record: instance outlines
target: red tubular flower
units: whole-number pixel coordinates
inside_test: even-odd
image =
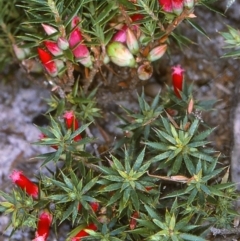
[[[81,32],[79,28],[74,29],[70,34],[69,39],[69,44],[70,48],[73,48],[82,41],[83,37],[82,39],[82,35]]]
[[[52,216],[49,212],[45,211],[40,214],[37,227],[37,230],[35,235],[35,239],[32,241],[46,241],[49,234],[49,230],[52,222]]]
[[[75,28],[71,33],[69,39],[69,45],[72,50],[74,56],[78,62],[87,67],[92,67],[92,63],[89,51],[87,47],[83,44],[81,43],[83,39],[82,36],[81,32],[79,28]]]
[[[180,67],[182,66],[178,65],[173,67],[172,68],[172,82],[174,90],[176,96],[181,99],[181,95],[180,95],[179,91],[182,91],[183,83],[183,73],[185,70]]]
[[[72,110],[70,111],[65,112],[64,116],[63,116],[65,120],[65,122],[67,129],[73,129],[73,131],[77,130],[79,127],[79,125],[77,119],[76,119],[73,111]],[[75,141],[78,141],[82,139],[81,135],[80,134],[75,137],[74,138]]]
[[[62,50],[58,47],[57,43],[53,41],[44,41],[44,43],[46,47],[51,54],[55,56],[58,56],[63,54]]]
[[[52,55],[48,52],[41,48],[36,49],[38,50],[38,54],[41,62],[48,73],[50,75],[53,77],[57,76],[58,72],[57,66],[55,62],[54,63]]]
[[[158,0],[159,4],[165,12],[173,12],[172,0]]]
[[[26,191],[26,193],[34,198],[37,198],[38,196],[38,186],[31,181],[20,171],[14,170],[10,176],[10,177],[14,183],[22,189]]]
[[[65,120],[65,122],[67,129],[73,128],[72,127],[73,121],[75,117],[74,118],[74,113],[72,110],[70,111],[65,112],[64,116],[63,116]]]
[[[98,202],[91,202],[90,205],[93,211],[96,212],[98,211],[99,207],[100,206]]]
[[[174,13],[178,15],[180,15],[182,13],[183,9],[183,3],[184,5],[183,0],[172,0],[172,8]]]
[[[129,226],[131,230],[135,229],[137,222],[137,220],[136,220],[139,216],[139,214],[136,210],[132,215],[130,221]]]
[[[97,226],[93,223],[89,224],[89,225],[85,227],[86,228],[82,230],[72,238],[71,237],[71,241],[81,241],[83,237],[89,236],[89,235],[85,230],[87,229],[95,231],[97,230]]]

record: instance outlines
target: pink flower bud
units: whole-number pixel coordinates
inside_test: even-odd
[[[153,66],[152,68],[151,64],[147,63],[146,64],[140,65],[137,71],[139,79],[142,80],[146,80],[150,79],[151,75],[152,77],[153,70]]]
[[[39,241],[43,240],[46,241],[49,234],[49,230],[52,222],[52,216],[49,212],[45,211],[40,214],[37,226],[37,230],[35,235],[35,239],[32,241]]]
[[[48,73],[49,75],[53,77],[57,76],[58,72],[57,66],[54,60],[53,59],[52,55],[48,52],[40,48],[38,48],[38,53],[40,60],[42,63],[45,69]]]
[[[138,41],[135,35],[132,30],[128,28],[126,31],[126,41],[128,48],[132,54],[137,54],[139,51],[139,46]]]
[[[160,7],[166,12],[173,12],[172,5],[172,0],[158,0]]]
[[[81,42],[83,38],[82,39],[82,35],[81,32],[79,28],[77,28],[71,32],[69,38],[69,44],[70,48],[73,48],[74,47]]]
[[[112,39],[113,41],[122,42],[120,43],[125,43],[126,41],[127,36],[126,34],[127,26],[125,25],[121,28],[123,29],[121,29],[116,33],[115,34]]]
[[[181,95],[180,95],[179,91],[182,91],[183,83],[183,73],[185,70],[180,67],[182,66],[178,65],[173,67],[172,68],[172,82],[175,94],[179,99],[181,99]]]
[[[86,67],[87,67],[91,68],[92,66],[92,62],[90,54],[88,49],[84,44],[80,44],[76,46],[72,51],[75,58],[77,62],[79,62]]]
[[[80,22],[81,21],[80,17],[76,16],[74,17],[73,18],[71,22],[71,27],[72,29],[76,27]]]
[[[26,193],[34,198],[37,198],[38,196],[38,186],[31,181],[20,171],[14,170],[10,176],[10,177],[14,183],[22,189],[26,191]]]
[[[69,44],[67,40],[68,39],[62,38],[64,37],[59,37],[57,41],[57,43],[58,47],[62,50],[66,50],[69,48]]]
[[[62,50],[58,47],[57,43],[53,41],[44,41],[44,43],[46,47],[51,54],[55,56],[59,56],[63,54]]]
[[[13,49],[16,56],[18,60],[22,60],[26,58],[26,54],[23,48],[18,47],[16,44],[11,45],[13,46]]]
[[[111,42],[107,47],[107,53],[110,58],[112,62],[119,66],[123,67],[126,66],[130,67],[134,67],[136,66],[136,62],[132,54],[128,49],[128,48],[121,43],[119,42]]]
[[[184,0],[184,6],[188,8],[188,9],[192,9],[194,6],[194,0]]]
[[[44,29],[44,31],[48,34],[46,35],[51,35],[57,32],[58,32],[58,30],[49,25],[45,24],[41,24]]]
[[[182,13],[183,9],[183,0],[172,0],[172,4],[173,12],[178,15],[180,15]]]
[[[72,236],[71,241],[78,241],[82,240],[81,238],[89,236],[88,232],[84,230],[88,230],[86,229],[95,231],[97,230],[97,226],[93,223],[91,223],[83,229],[73,237]]]
[[[165,44],[163,45],[159,45],[161,46],[156,47],[150,51],[147,57],[147,59],[151,62],[155,61],[161,58],[165,53],[167,49],[167,45]]]

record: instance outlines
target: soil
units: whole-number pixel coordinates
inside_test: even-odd
[[[202,113],[202,118],[210,127],[217,127],[210,138],[215,149],[220,151],[223,155],[221,162],[223,166],[232,165],[232,180],[237,183],[240,182],[240,168],[238,164],[240,155],[238,148],[240,142],[237,134],[240,133],[240,126],[238,122],[240,110],[239,103],[239,84],[240,69],[238,65],[238,60],[221,58],[224,53],[224,42],[219,32],[226,31],[226,24],[236,28],[238,27],[238,10],[240,10],[240,6],[239,1],[232,5],[226,14],[226,17],[208,10],[199,8],[194,12],[197,17],[195,21],[204,28],[208,36],[201,35],[196,30],[184,23],[180,26],[179,31],[196,43],[184,48],[181,53],[173,45],[171,58],[165,56],[162,60],[154,79],[145,86],[145,91],[149,96],[153,96],[155,91],[164,88],[164,83],[170,83],[171,66],[179,64],[185,69],[185,77],[187,82],[194,82],[194,99],[218,99],[213,111],[206,113]],[[16,69],[15,64],[4,71],[0,76],[2,80],[8,78],[6,82],[0,81],[0,137],[0,189],[7,191],[11,189],[12,185],[8,177],[10,172],[14,169],[21,169],[30,178],[34,181],[34,176],[39,170],[41,163],[31,158],[38,154],[47,152],[47,148],[31,145],[31,143],[37,141],[40,131],[32,124],[42,125],[46,124],[46,119],[41,115],[46,111],[47,107],[44,99],[50,97],[50,89],[44,84],[44,80],[36,77],[34,82],[30,81],[21,69]],[[114,99],[111,94],[101,95],[101,98],[106,98],[106,106],[115,110],[115,106],[109,104],[109,99],[113,98],[115,102],[129,105],[129,99],[125,97],[122,101],[123,94],[115,94]],[[11,230],[4,232],[4,228],[7,224],[9,220],[7,216],[1,216],[0,221],[0,240],[8,241]],[[11,240],[17,241],[22,240],[31,240],[34,234],[33,231],[26,230],[23,232],[17,232],[13,235]],[[211,240],[236,240],[239,238],[237,232],[232,235],[217,235]],[[50,240],[64,240],[64,233],[68,233],[68,225],[63,225],[58,239],[52,232]],[[109,136],[116,135],[115,127],[110,125],[108,132]],[[111,119],[108,112],[105,117]],[[221,10],[222,6],[216,6]],[[128,92],[132,95],[132,91]]]

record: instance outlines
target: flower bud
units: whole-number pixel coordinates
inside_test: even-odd
[[[58,47],[62,50],[66,50],[69,48],[69,44],[67,40],[68,39],[62,38],[64,37],[59,37],[57,41],[57,43]]]
[[[125,25],[121,28],[123,29],[121,29],[116,33],[115,34],[112,38],[113,41],[122,42],[120,43],[125,43],[126,41],[127,36],[126,34],[127,26]]]
[[[16,56],[18,60],[22,60],[26,58],[26,54],[23,48],[18,47],[16,44],[11,45],[13,46],[13,48],[15,55]]]
[[[132,54],[137,54],[139,51],[139,46],[138,41],[135,35],[132,31],[132,30],[128,28],[126,31],[126,41],[128,48]]]
[[[123,67],[126,66],[131,67],[135,67],[136,63],[136,62],[132,54],[128,49],[128,48],[121,43],[119,42],[113,42],[109,44],[107,48],[107,53],[110,58],[112,62],[119,66]]]
[[[64,116],[63,116],[65,120],[65,122],[67,129],[72,129],[74,131],[78,129],[79,127],[78,121],[77,120],[73,111],[72,110],[70,111],[65,112]],[[80,134],[75,137],[74,136],[74,141],[78,141],[82,139],[81,135]]]
[[[99,207],[100,207],[99,202],[91,202],[90,205],[92,209],[95,213],[98,211]]]
[[[184,0],[184,7],[188,7],[186,8],[191,9],[194,7],[194,0]]]
[[[80,241],[81,239],[81,238],[89,236],[88,232],[84,230],[91,230],[95,231],[97,230],[97,226],[93,223],[91,223],[83,229],[73,237],[72,236],[71,241]]]
[[[134,230],[137,224],[137,220],[136,220],[139,216],[139,214],[136,210],[132,215],[130,221],[129,226],[131,230]]]
[[[26,193],[34,198],[37,198],[38,196],[38,186],[31,181],[20,171],[14,170],[10,176],[10,177],[15,184],[22,189],[26,191]]]
[[[152,77],[153,70],[153,66],[152,68],[151,64],[147,63],[145,64],[144,64],[140,66],[139,67],[137,71],[139,79],[142,80],[146,80],[150,79],[151,75]]]
[[[41,24],[44,29],[44,31],[45,31],[47,35],[51,35],[57,32],[58,32],[58,30],[49,25],[45,24]]]
[[[81,32],[79,28],[77,28],[71,32],[69,38],[69,44],[70,48],[73,48],[74,47],[81,42],[83,38],[82,39],[82,35]]]
[[[44,43],[46,47],[51,54],[55,56],[59,56],[63,54],[62,50],[58,47],[57,43],[53,41],[44,41]]]
[[[155,61],[159,59],[163,56],[167,49],[167,45],[165,44],[163,45],[159,45],[161,46],[156,47],[150,51],[147,57],[147,59],[151,62]]]
[[[172,82],[175,94],[179,99],[181,99],[181,95],[180,95],[179,91],[182,91],[183,83],[183,73],[185,70],[180,67],[182,66],[178,65],[173,67],[172,68]]]
[[[50,53],[40,48],[38,48],[38,53],[40,60],[42,63],[45,69],[48,73],[49,75],[53,77],[57,76],[58,72],[57,66]]]
[[[80,22],[81,21],[80,17],[76,16],[74,17],[73,18],[71,22],[71,27],[72,29],[76,27]]]
[[[172,7],[173,11],[176,15],[180,15],[182,13],[183,9],[183,0],[172,0]]]
[[[35,235],[35,239],[31,240],[34,241],[43,241],[47,240],[48,234],[49,236],[49,231],[52,221],[52,216],[49,212],[45,211],[40,214],[37,226],[37,230]]]
[[[166,12],[173,12],[172,1],[173,0],[158,0],[160,7]]]

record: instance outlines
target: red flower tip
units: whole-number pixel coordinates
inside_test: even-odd
[[[72,110],[70,111],[65,112],[64,116],[63,116],[65,120],[65,123],[67,127],[67,129],[73,129],[73,131],[77,130],[79,127],[79,125],[77,119],[76,120],[75,115],[73,111]],[[75,137],[74,138],[75,141],[78,141],[82,139],[81,135],[80,134]]]
[[[53,59],[51,54],[47,51],[45,51],[45,50],[41,48],[37,48],[38,53],[40,61],[41,61],[43,65],[47,63]]]
[[[74,112],[72,110],[65,112],[66,113],[62,116],[64,117],[67,128],[70,129],[72,126],[74,118],[75,120]]]
[[[158,0],[159,4],[165,12],[172,12],[173,11],[172,0]]]
[[[87,226],[72,238],[71,237],[71,241],[81,241],[83,237],[89,236],[89,235],[85,230],[87,229],[95,231],[97,230],[97,226],[93,223],[92,223]]]
[[[49,234],[49,230],[52,222],[52,216],[49,212],[45,211],[44,211],[40,214],[37,227],[36,236],[36,238],[32,241],[45,241],[47,238]]]
[[[80,17],[76,16],[74,17],[73,18],[71,23],[71,27],[72,29],[78,25],[81,20]]]
[[[62,50],[58,47],[57,43],[53,41],[44,41],[44,43],[49,52],[55,56],[58,56],[63,54]]]
[[[43,65],[45,69],[48,73],[50,75],[53,77],[57,76],[58,72],[57,66],[55,62],[52,60],[53,58],[51,54],[47,51],[43,50],[45,49],[37,48],[38,52],[39,58]]]
[[[93,211],[96,212],[98,211],[99,207],[100,206],[98,202],[91,202],[90,205]]]
[[[135,14],[131,16],[130,16],[132,21],[134,22],[140,20],[144,18],[144,15],[140,14]]]
[[[15,170],[11,173],[10,177],[14,183],[22,189],[26,191],[26,193],[34,198],[37,198],[38,196],[38,186],[31,181],[20,171]]]
[[[136,220],[139,216],[139,214],[136,210],[132,215],[130,221],[129,226],[131,230],[135,229],[137,222],[137,220]]]
[[[183,83],[183,73],[185,70],[180,67],[182,66],[178,65],[173,67],[172,68],[172,81],[174,89],[175,95],[179,98],[181,98],[181,96],[179,92],[180,91],[182,91]]]

